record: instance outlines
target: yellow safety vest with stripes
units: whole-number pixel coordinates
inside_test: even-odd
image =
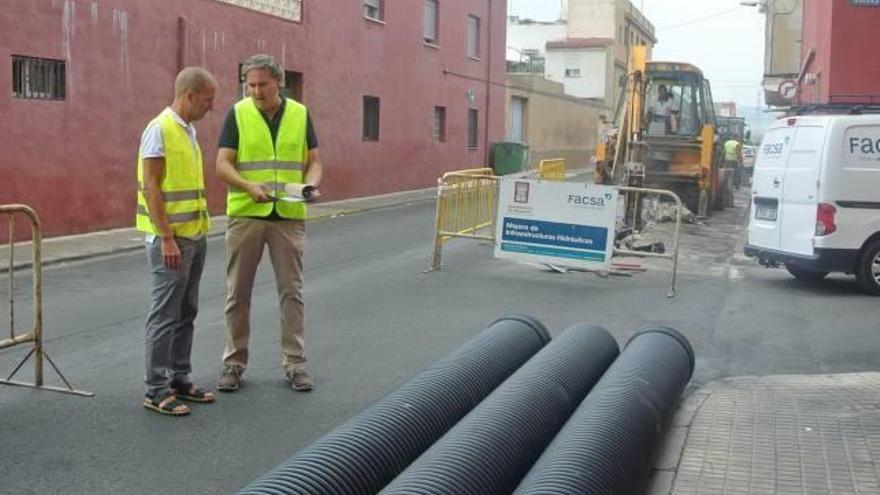
[[[285,196],[284,185],[290,183],[302,183],[308,154],[306,135],[307,129],[306,106],[287,98],[274,144],[267,121],[249,96],[234,106],[235,117],[239,133],[239,145],[236,155],[236,167],[242,178],[267,185],[273,196],[280,198]],[[230,186],[227,198],[227,215],[233,217],[264,217],[269,215],[274,207],[280,217],[290,219],[306,219],[306,204],[280,201],[274,203],[255,203],[245,191]]]
[[[737,161],[739,157],[738,154],[739,142],[735,140],[729,140],[724,143],[725,159],[729,161]]]
[[[148,125],[159,124],[162,134],[165,157],[165,168],[164,177],[161,183],[161,191],[166,215],[174,235],[180,237],[194,238],[207,234],[210,224],[206,201],[201,151],[197,143],[193,143],[182,126],[176,122],[170,109],[166,109]],[[143,190],[144,179],[143,170],[143,159],[139,154],[137,166],[137,178],[138,182],[136,224],[138,230],[152,234],[161,234],[149,216],[147,203]]]

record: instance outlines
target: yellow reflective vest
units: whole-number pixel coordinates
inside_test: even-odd
[[[724,142],[725,159],[729,161],[738,161],[739,157],[739,149],[740,143],[736,140],[732,139]]]
[[[193,144],[185,130],[174,118],[172,110],[167,108],[148,124],[158,123],[161,130],[165,155],[165,168],[164,177],[161,183],[161,191],[166,215],[175,236],[190,238],[196,238],[206,234],[211,225],[206,202],[201,150],[197,144]],[[148,205],[144,193],[143,159],[139,154],[137,166],[138,191],[137,196],[136,229],[151,234],[160,234],[149,215]]]
[[[252,99],[248,96],[233,107],[239,134],[239,141],[236,156],[236,169],[244,179],[265,184],[274,196],[280,198],[285,196],[284,185],[290,183],[303,183],[305,167],[308,155],[306,134],[307,130],[307,112],[305,106],[291,99],[286,100],[277,135],[274,143],[267,123]],[[227,197],[227,215],[231,217],[264,217],[270,215],[274,206],[279,216],[289,219],[306,219],[306,208],[303,202],[294,203],[282,201],[271,203],[255,203],[245,191],[230,186]]]

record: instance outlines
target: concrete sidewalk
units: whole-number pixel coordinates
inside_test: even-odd
[[[851,373],[830,375],[789,375],[731,378],[709,383],[685,400],[674,418],[655,469],[651,494],[699,495],[772,494],[880,494],[880,373]]]
[[[43,240],[41,253],[43,266],[85,259],[143,248],[144,235],[132,227],[52,238]],[[309,216],[308,220],[312,222],[354,213],[433,200],[436,196],[436,187],[383,195],[329,202],[319,202],[309,205]],[[32,242],[15,243],[14,269],[22,269],[31,267],[33,262],[33,253]],[[212,237],[224,235],[228,218],[224,216],[212,217],[212,228],[207,236]],[[8,273],[9,245],[0,246],[1,273]]]

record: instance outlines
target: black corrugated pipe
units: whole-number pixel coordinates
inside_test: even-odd
[[[655,452],[682,393],[694,370],[695,363],[694,352],[686,338],[671,328],[657,327],[645,329],[631,338],[618,358],[572,416],[516,490],[515,494],[643,494]]]
[[[434,494],[477,495],[510,494],[553,437],[619,353],[619,349],[613,337],[601,327],[590,325],[575,325],[568,329],[538,353],[385,488],[382,494]]]
[[[504,381],[550,341],[550,334],[538,320],[527,316],[511,315],[500,319],[449,355],[420,372],[408,382],[344,424],[297,453],[270,472],[241,490],[241,494],[374,494],[388,483]]]

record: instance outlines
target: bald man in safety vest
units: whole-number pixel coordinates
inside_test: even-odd
[[[193,124],[211,110],[218,85],[214,77],[203,68],[189,67],[182,70],[176,78],[174,102],[148,124],[142,135],[137,166],[138,192],[136,228],[146,233],[147,252],[152,279],[152,300],[145,328],[146,367],[144,407],[162,414],[173,416],[188,415],[192,410],[180,400],[207,403],[215,401],[212,393],[193,384],[189,379],[194,323],[198,310],[198,291],[206,254],[206,237],[209,227],[202,158]]]

